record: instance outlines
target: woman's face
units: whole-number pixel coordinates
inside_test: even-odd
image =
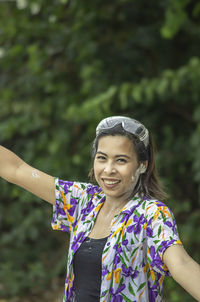
[[[98,147],[94,162],[94,172],[96,180],[99,185],[103,190],[106,195],[106,198],[115,199],[119,199],[125,201],[128,199],[133,191],[134,187],[137,182],[138,176],[137,170],[139,165],[132,141],[127,137],[118,135],[114,136],[108,136],[104,136],[99,139]]]

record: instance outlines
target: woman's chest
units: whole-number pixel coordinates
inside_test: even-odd
[[[96,219],[94,223],[93,227],[90,233],[89,232],[89,237],[94,238],[103,238],[108,237],[111,231],[111,227],[113,219],[114,218],[113,215],[109,215],[102,211],[101,211],[96,218]]]

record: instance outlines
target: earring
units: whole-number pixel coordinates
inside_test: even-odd
[[[141,173],[145,173],[146,169],[147,169],[145,165],[143,164],[141,164],[139,168],[139,172]]]
[[[135,175],[132,176],[132,182],[135,182],[136,180],[136,183],[140,175],[140,167],[136,170]]]

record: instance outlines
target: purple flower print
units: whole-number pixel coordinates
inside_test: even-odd
[[[140,233],[143,225],[145,224],[147,220],[146,219],[145,217],[144,219],[144,214],[142,214],[142,215],[138,217],[135,215],[133,218],[133,222],[135,222],[135,224],[133,224],[128,227],[127,226],[127,231],[128,233],[132,233],[134,230],[134,234],[136,235]],[[149,229],[148,231],[150,231]]]
[[[117,255],[115,255],[114,261],[115,267],[116,269],[117,264],[120,263],[120,257]]]
[[[96,187],[91,185],[88,186],[86,192],[87,190],[87,194],[89,194],[93,196],[96,192]]]
[[[60,179],[59,178],[58,184],[62,186],[66,183],[66,182]]]
[[[134,228],[134,225],[129,226],[127,227],[127,231],[128,233],[132,233]]]
[[[158,288],[159,288],[159,284],[155,283],[157,284],[154,284],[151,288],[151,285],[149,281],[148,282],[148,286],[149,298],[149,302],[155,302],[158,295],[157,287]]]
[[[123,297],[120,295],[119,294],[120,292],[124,290],[126,286],[123,284],[116,290],[116,292],[113,291],[115,290],[111,287],[109,291],[109,292],[112,296],[111,297],[111,302],[121,302],[123,301]]]
[[[151,228],[147,227],[146,232],[148,237],[153,237],[153,232]]]
[[[160,251],[163,252],[170,246],[174,244],[173,243],[176,241],[174,239],[170,241],[164,241],[161,243],[161,247]]]
[[[72,198],[70,199],[70,203],[72,206],[68,211],[69,215],[72,216],[74,215],[75,210],[78,203],[78,201],[76,199]]]
[[[91,202],[93,201],[89,201],[86,206],[86,207],[81,210],[81,214],[83,214],[81,220],[84,221],[85,221],[86,216],[95,208],[95,205]]]
[[[128,240],[126,238],[123,242],[122,240],[122,245],[126,246],[128,244]]]
[[[68,183],[65,183],[63,187],[65,195],[66,194],[69,192],[69,188]]]
[[[171,228],[175,234],[176,236],[177,234],[176,223],[174,219],[173,224],[169,221],[165,221],[164,224]]]
[[[129,277],[130,275],[133,279],[137,278],[137,277],[139,273],[139,271],[137,270],[133,271],[132,267],[125,268],[124,263],[122,266],[122,271],[123,271],[122,275],[126,276],[124,277]]]
[[[146,231],[148,237],[153,237],[153,232],[150,226],[153,218],[151,218],[148,222],[147,226]]]
[[[117,251],[116,252],[114,259],[114,266],[115,264],[114,268],[116,268],[118,263],[120,263],[120,259],[119,254],[122,253],[122,249],[120,245],[119,247],[117,243],[116,246],[115,244],[113,248]]]
[[[159,207],[165,207],[167,206],[163,203],[159,201],[160,202],[156,202],[156,206]]]
[[[133,219],[133,221],[137,223],[134,230],[135,235],[139,234],[141,230],[142,225],[146,222],[146,218],[145,220],[144,215],[143,213],[142,215],[138,217],[135,215]]]
[[[76,208],[76,206],[74,206],[68,210],[69,215],[72,216],[73,216]]]
[[[134,206],[129,210],[126,209],[123,211],[120,212],[124,214],[128,214],[128,216],[130,216],[134,213],[135,209],[141,204],[138,204]]]
[[[104,276],[108,274],[109,273],[108,269],[104,266],[103,265],[102,272],[102,276]]]
[[[83,214],[81,220],[84,221],[86,217],[90,212],[91,214],[91,211],[95,209],[95,206],[93,202],[94,195],[95,193],[99,193],[101,191],[101,187],[100,189],[99,187],[90,185],[90,186],[87,187],[87,193],[89,197],[89,201],[86,206],[86,207],[82,209],[81,214]],[[100,201],[100,203],[104,202],[105,199],[105,195]]]
[[[66,215],[64,209],[60,207],[59,203],[58,202],[57,200],[56,205],[56,213],[58,217],[60,215],[65,216]]]
[[[78,248],[78,243],[79,243],[83,242],[85,238],[84,237],[84,232],[80,232],[77,236],[74,237],[74,240],[72,244],[72,247],[71,247],[74,252],[75,253]]]
[[[70,291],[67,287],[66,296],[66,301],[71,301],[72,297],[74,293],[75,288],[74,287],[74,282],[73,284],[70,288]]]
[[[67,194],[69,190],[69,189],[73,184],[73,182],[71,181],[65,181],[59,180],[58,184],[59,182],[59,185],[63,186],[65,194]]]
[[[115,249],[117,253],[121,253],[122,251],[121,245],[120,247],[118,244],[115,244],[113,248]]]
[[[127,214],[125,215],[123,215],[122,219],[120,221],[122,224],[125,220],[127,222],[129,218],[129,215]],[[125,214],[124,211],[121,213]]]
[[[96,193],[98,193],[102,191],[102,189],[101,188],[97,186],[90,185],[88,186],[86,191],[88,192],[86,193],[92,196]]]
[[[161,270],[159,271],[163,271],[163,267],[162,269],[163,263],[158,253],[155,252],[155,248],[156,247],[152,246],[150,248],[150,254],[152,259],[151,264],[152,269],[155,266]]]
[[[60,227],[61,230],[65,232],[69,232],[70,230],[70,228],[69,227],[62,224]]]

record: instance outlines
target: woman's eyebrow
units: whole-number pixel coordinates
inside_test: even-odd
[[[118,154],[120,155],[116,155],[116,157],[124,157],[130,159],[130,156],[123,154]]]
[[[97,151],[96,153],[99,154],[103,154],[101,155],[108,156],[106,154],[101,151]]]
[[[114,156],[117,157],[124,157],[128,159],[130,159],[130,156],[129,156],[125,154],[118,154]],[[101,151],[97,151],[97,154],[101,154],[105,156],[107,156],[107,154]]]

